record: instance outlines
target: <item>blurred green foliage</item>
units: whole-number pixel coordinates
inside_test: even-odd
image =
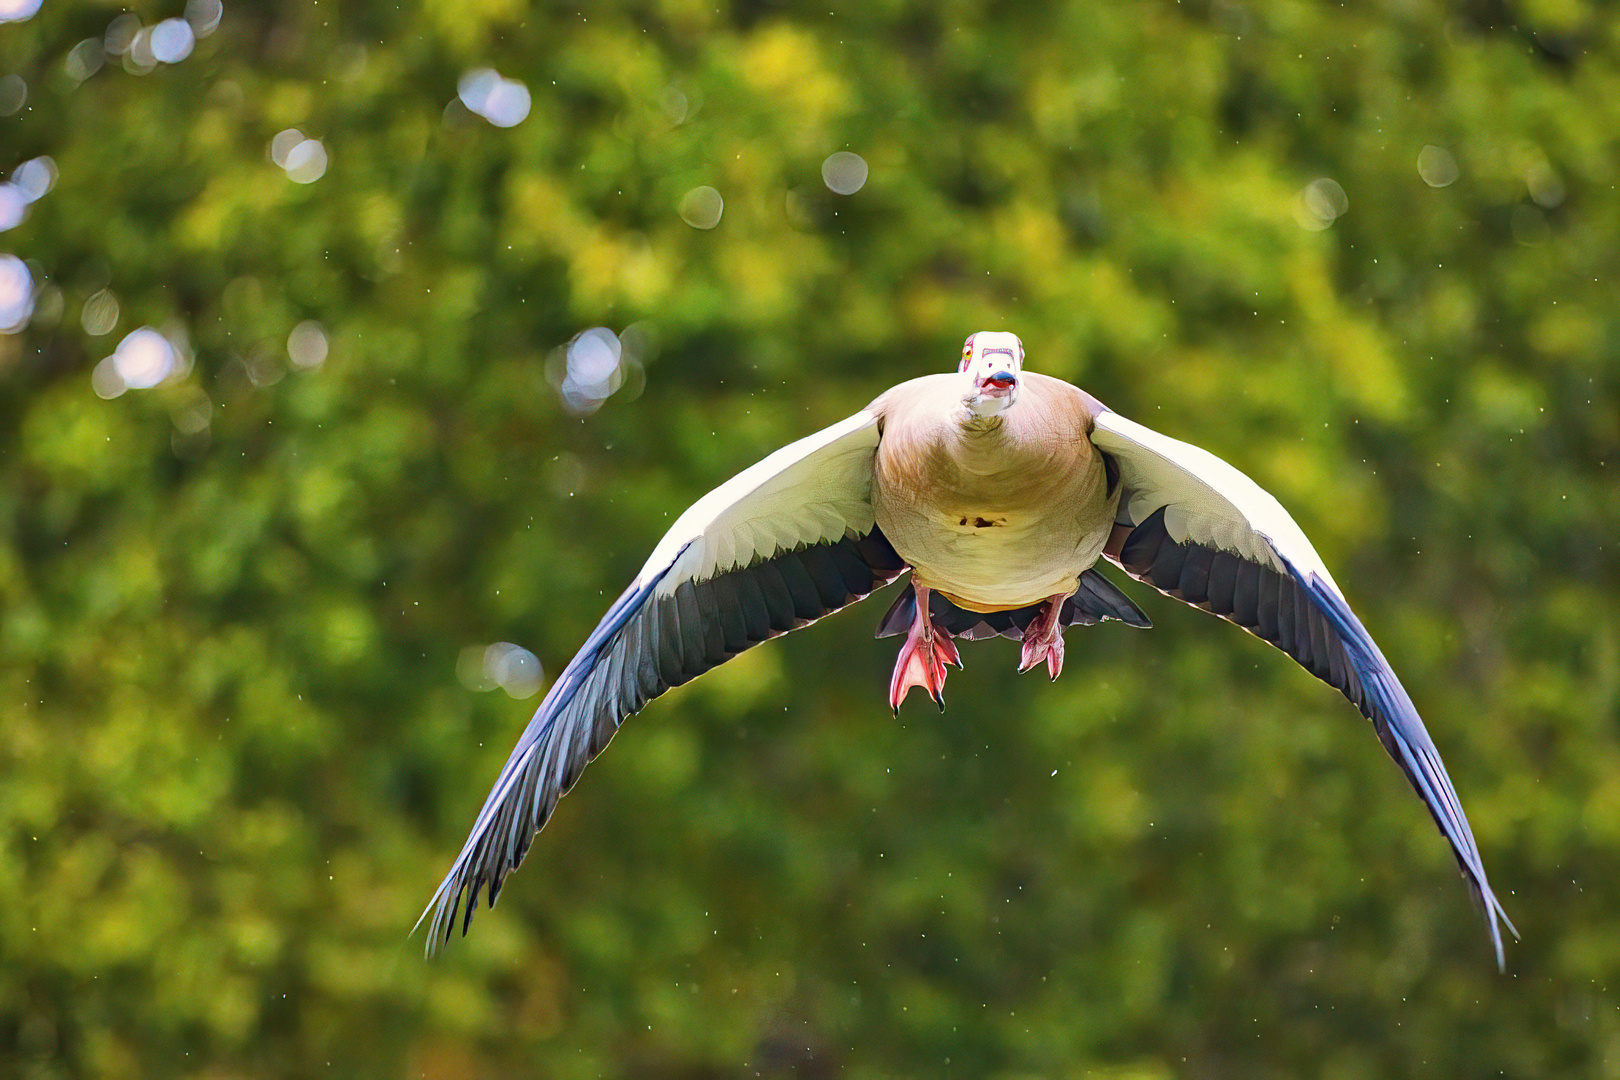
[[[0,119],[0,169],[49,154],[60,176],[0,247],[28,261],[39,292],[29,326],[0,340],[0,1070],[17,1077],[1179,1077],[1620,1077],[1620,571],[1620,310],[1620,22],[1585,0],[1352,2],[922,0],[328,3],[238,3],[174,65],[113,58],[86,76],[119,5],[48,3],[29,21],[0,25],[0,75],[22,79],[27,101]],[[950,367],[964,335],[984,327],[1021,333],[1032,368],[1076,381],[1124,413],[1231,459],[1291,506],[1403,676],[1450,765],[1496,886],[1524,936],[1500,977],[1443,841],[1353,708],[1269,648],[1138,588],[1155,630],[1075,630],[1063,680],[1017,679],[1009,642],[971,646],[944,717],[914,701],[896,722],[882,700],[894,645],[867,639],[881,601],[760,649],[654,704],[586,774],[491,913],[435,962],[407,935],[533,705],[457,682],[462,650],[512,640],[558,671],[679,509],[735,470],[911,376]],[[640,365],[595,414],[569,413],[554,389],[558,348],[587,327],[639,325]],[[183,375],[103,400],[91,373],[143,323],[181,343]],[[458,79],[484,65],[528,87],[532,110],[500,129],[457,102]],[[325,175],[299,184],[270,159],[271,139],[293,127],[327,150]],[[832,194],[820,166],[836,150],[860,153],[871,175],[855,195]],[[318,367],[289,364],[288,335],[312,319],[330,344]],[[725,199],[717,228],[693,229],[677,211],[704,184]],[[134,5],[145,25],[182,14],[173,0]]]

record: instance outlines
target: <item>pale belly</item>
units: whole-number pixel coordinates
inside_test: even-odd
[[[1075,590],[1079,575],[1095,563],[1111,530],[1115,501],[1096,490],[1076,490],[1050,510],[1042,512],[979,505],[979,510],[969,510],[946,493],[918,500],[879,500],[878,523],[899,554],[912,566],[916,582],[942,592],[961,605],[978,611],[1017,608]]]
[[[1018,608],[1075,591],[1080,574],[1096,562],[1111,531],[1118,491],[1109,492],[1103,462],[1090,443],[1085,401],[1069,385],[1030,374],[1025,380],[1024,397],[993,422],[972,419],[962,406],[961,389],[949,378],[925,378],[896,400],[878,399],[886,421],[874,463],[873,505],[877,522],[897,552],[912,566],[915,583],[940,591],[965,608],[983,611]]]

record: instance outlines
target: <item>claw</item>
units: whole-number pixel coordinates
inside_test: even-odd
[[[899,655],[891,682],[890,693],[891,708],[897,713],[900,706],[910,689],[914,687],[922,687],[942,710],[944,706],[943,689],[945,678],[945,670],[937,655],[937,650],[930,652],[927,647],[908,638]]]
[[[917,614],[898,655],[890,686],[890,704],[895,714],[912,687],[922,687],[943,712],[944,707],[943,688],[946,677],[946,663],[962,667],[959,654],[948,633],[934,626],[928,607],[928,588],[913,583],[917,596]]]
[[[1042,660],[1046,662],[1050,677],[1054,682],[1061,672],[1064,655],[1063,627],[1059,618],[1062,605],[1069,594],[1058,594],[1048,599],[1044,608],[1024,631],[1019,673],[1023,673],[1038,665]]]
[[[1047,642],[1032,641],[1026,635],[1019,668],[1020,673],[1026,672],[1045,660],[1051,680],[1055,681],[1061,672],[1064,655],[1064,642],[1060,632]]]

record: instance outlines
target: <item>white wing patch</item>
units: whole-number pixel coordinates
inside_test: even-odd
[[[1301,573],[1312,574],[1339,591],[1311,543],[1280,503],[1245,474],[1207,451],[1159,433],[1107,409],[1096,416],[1092,442],[1113,457],[1121,468],[1125,499],[1120,504],[1121,517],[1136,525],[1160,508],[1166,506],[1165,525],[1170,537],[1177,542],[1192,542],[1235,553],[1288,575],[1284,560]]]
[[[777,450],[699,499],[678,518],[655,548],[637,578],[639,584],[663,574],[656,593],[669,596],[682,581],[703,580],[798,546],[837,540],[870,531],[875,522],[871,499],[873,460],[879,437],[876,414],[866,410]]]

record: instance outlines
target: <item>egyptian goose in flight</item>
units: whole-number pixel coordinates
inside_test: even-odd
[[[1238,470],[1207,452],[1141,426],[1062,380],[1022,370],[1023,345],[1011,332],[980,332],[966,339],[958,371],[904,381],[851,417],[780,449],[704,496],[679,517],[546,695],[497,778],[455,863],[431,899],[430,949],[449,939],[465,894],[464,934],[482,889],[494,905],[501,885],[587,763],[606,746],[623,720],[665,690],[695,677],[754,645],[813,622],[864,597],[910,568],[910,584],[880,623],[879,636],[905,633],[889,690],[893,709],[917,686],[942,706],[947,664],[961,665],[955,641],[1000,635],[1022,640],[1021,672],[1043,663],[1054,679],[1063,667],[1065,627],[1113,618],[1145,628],[1149,620],[1092,565],[1102,556],[1165,594],[1225,618],[1278,647],[1358,706],[1434,817],[1487,919],[1499,967],[1503,961],[1502,925],[1515,932],[1489,885],[1472,833],[1441,759],[1406,692],[1298,526],[1277,501]]]

